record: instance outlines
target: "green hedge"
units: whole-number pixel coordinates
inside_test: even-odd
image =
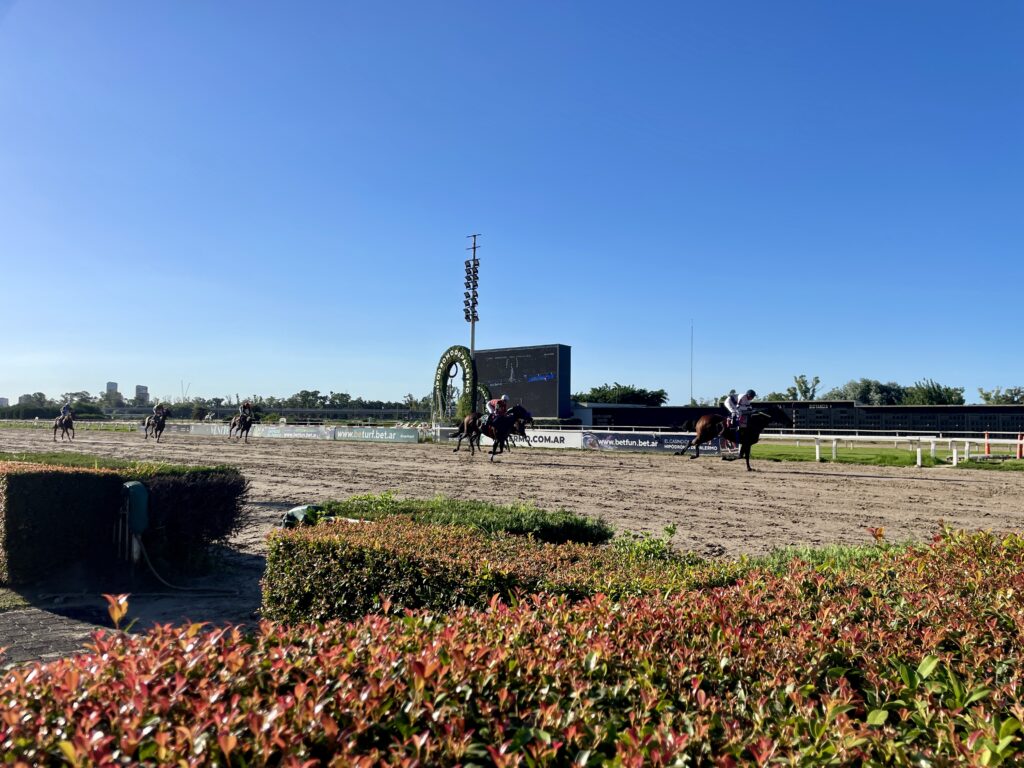
[[[497,505],[486,502],[438,497],[429,500],[417,499],[398,499],[388,493],[378,495],[356,496],[344,501],[329,501],[316,505],[306,519],[334,517],[376,520],[389,516],[400,515],[421,523],[469,526],[490,533],[507,533],[515,535],[531,535],[537,540],[557,544],[570,542],[599,544],[609,541],[615,532],[606,522],[564,510],[546,511],[531,505]]]
[[[121,487],[125,481],[138,480],[149,489],[149,528],[141,538],[151,558],[179,569],[190,569],[204,562],[210,544],[225,542],[243,523],[243,506],[247,483],[238,470],[227,467],[184,467],[171,465],[139,464],[102,468],[100,459],[67,453],[71,461],[95,464],[90,467],[64,467],[52,464],[5,462],[0,458],[0,583],[21,584],[37,580],[51,571],[74,563],[88,566],[92,571],[109,569],[115,558],[113,539],[121,503]]]
[[[0,464],[0,583],[13,584],[28,583],[70,563],[85,562],[98,566],[111,559],[111,533],[117,518],[121,479],[110,470],[88,470],[26,465]]]
[[[575,600],[601,593],[617,598],[658,591],[669,592],[691,586],[725,583],[736,576],[738,566],[683,556],[644,556],[642,548],[575,544],[548,544],[519,536],[490,535],[466,526],[423,524],[396,515],[373,522],[350,523],[340,522],[271,533],[264,581],[262,615],[272,620],[305,621],[349,620],[384,609],[396,612],[406,608],[427,608],[446,611],[461,605],[483,606],[496,594],[510,600],[527,593],[552,593]]]

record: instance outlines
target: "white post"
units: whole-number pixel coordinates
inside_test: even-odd
[[[922,449],[918,446],[916,453],[916,467],[922,467]]]
[[[959,462],[959,458],[958,449],[954,446],[952,450],[952,464],[955,468]]]
[[[936,443],[933,439],[930,443],[930,455],[933,460],[936,456]]]
[[[965,440],[964,447],[964,460],[969,462],[970,458],[970,442]]]
[[[835,461],[837,460],[837,445],[838,441],[835,439],[833,439],[832,444],[832,460]]]
[[[821,462],[820,438],[815,438],[815,462]]]

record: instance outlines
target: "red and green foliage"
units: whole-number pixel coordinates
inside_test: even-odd
[[[575,603],[549,595],[446,614],[373,615],[351,624],[285,626],[266,622],[253,638],[232,629],[162,628],[147,636],[99,634],[92,653],[12,670],[0,681],[0,753],[8,763],[38,764],[325,765],[620,765],[1013,765],[1023,761],[1024,539],[977,534],[940,537],[929,548],[891,549],[872,563],[822,571],[796,560],[780,573],[752,570],[732,586],[615,601],[601,596]]]
[[[263,616],[274,620],[296,622],[354,619],[380,609],[384,598],[396,613],[406,608],[426,608],[445,611],[463,605],[483,607],[494,594],[511,601],[519,594],[548,593],[579,599],[602,593],[614,598],[660,591],[675,591],[695,584],[721,583],[738,569],[730,564],[699,561],[697,566],[688,558],[657,559],[623,556],[621,549],[577,544],[549,544],[514,535],[488,534],[466,526],[417,523],[401,515],[363,523],[339,522],[273,533],[270,537],[266,571],[263,582]]]

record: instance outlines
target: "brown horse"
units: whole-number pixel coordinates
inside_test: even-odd
[[[74,414],[71,410],[67,415],[57,417],[54,421],[53,430],[53,439],[56,443],[56,438],[57,430],[61,429],[61,441],[63,442],[66,434],[69,441],[73,441],[75,431],[74,428]]]
[[[244,436],[244,442],[248,443],[248,435],[254,421],[252,417],[247,414],[240,414],[233,417],[229,426],[229,439],[236,430],[238,432],[233,436],[237,439]]]
[[[169,411],[164,411],[162,415],[153,415],[148,417],[145,421],[145,439],[149,438],[151,431],[158,444],[166,424],[166,418],[170,415]]]
[[[465,417],[457,432],[451,436],[458,438],[458,443],[453,452],[460,451],[462,439],[468,439],[472,456],[475,455],[475,450],[480,448],[480,438],[487,435],[492,441],[491,462],[495,454],[511,448],[510,437],[523,437],[529,445],[529,439],[526,432],[526,426],[534,421],[531,414],[520,405],[515,405],[506,415],[495,420],[493,424],[487,425],[479,412],[472,412]]]
[[[699,446],[717,437],[738,442],[740,446],[739,458],[744,459],[748,471],[753,471],[750,465],[750,453],[752,445],[758,442],[761,433],[773,422],[777,421],[787,427],[793,427],[793,422],[783,409],[775,405],[763,405],[748,416],[746,425],[735,431],[726,426],[726,416],[719,413],[706,414],[698,419],[694,427],[695,434],[682,451],[676,452],[676,455],[685,455],[692,445],[695,449],[695,454],[691,459],[699,458]]]

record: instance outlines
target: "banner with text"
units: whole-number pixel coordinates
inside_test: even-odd
[[[529,438],[529,444],[520,437],[512,438],[513,444],[518,447],[578,449],[582,447],[582,436],[580,432],[552,430],[543,430],[527,429],[527,434]],[[490,446],[493,442],[484,435],[481,439],[481,446]]]
[[[692,436],[687,434],[667,434],[584,431],[582,435],[582,448],[596,450],[675,452],[683,450],[689,442]],[[721,451],[719,440],[717,438],[700,446],[701,452],[717,456]]]
[[[419,430],[410,428],[386,428],[364,427],[334,427],[334,439],[340,441],[366,441],[412,443],[417,443],[419,439]]]

